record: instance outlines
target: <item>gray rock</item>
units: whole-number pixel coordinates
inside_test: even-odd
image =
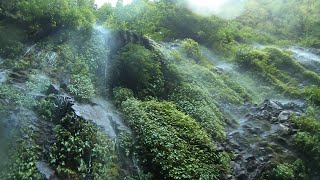
[[[44,176],[47,180],[51,180],[55,179],[54,180],[58,179],[55,174],[55,171],[54,170],[50,168],[48,164],[42,161],[38,161],[36,164],[36,166],[39,172],[44,175]]]
[[[290,111],[284,110],[286,111],[282,111],[279,115],[278,118],[280,122],[280,123],[284,123],[284,122],[288,121],[289,117],[291,113]]]
[[[53,84],[50,84],[47,90],[46,94],[49,94],[47,95],[52,94],[59,94],[60,90],[61,89],[57,86]]]
[[[240,180],[247,180],[248,178],[248,176],[247,176],[245,171],[240,171],[237,176],[237,179]]]
[[[0,84],[5,83],[7,80],[7,76],[5,72],[0,72]]]

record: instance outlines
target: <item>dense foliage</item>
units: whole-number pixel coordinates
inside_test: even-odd
[[[306,101],[305,105],[314,108],[312,113],[291,115],[288,121],[273,122],[274,118],[270,118],[271,127],[260,127],[277,132],[277,125],[288,132],[281,134],[272,134],[273,138],[283,142],[297,158],[282,152],[275,154],[271,146],[261,148],[270,151],[266,164],[261,170],[260,178],[282,180],[304,179],[319,175],[320,161],[320,124],[318,119],[320,100],[319,50],[320,46],[320,3],[316,0],[251,0],[243,1],[227,0],[223,12],[203,15],[188,6],[188,0],[135,0],[127,5],[121,0],[114,6],[106,4],[98,8],[93,0],[12,0],[0,2],[0,135],[6,147],[0,149],[0,157],[8,157],[5,162],[0,162],[0,179],[43,179],[37,163],[46,162],[59,178],[66,179],[211,179],[242,178],[235,175],[237,167],[236,160],[242,157],[237,147],[246,141],[242,131],[255,131],[260,128],[241,124],[245,115],[249,113],[245,118],[251,117],[256,104],[268,98],[292,99]],[[114,131],[114,137],[107,137],[107,131],[88,120],[72,108],[73,103],[82,104],[92,117]],[[297,44],[309,48],[297,55],[290,47]],[[243,9],[228,9],[226,6],[243,4]],[[308,55],[312,68],[300,61]],[[239,136],[236,143],[228,145],[231,136]],[[102,113],[110,120],[109,124],[100,118]],[[89,112],[100,107],[105,111]],[[241,11],[240,15],[233,15],[232,11]],[[123,117],[114,116],[121,110]],[[11,148],[17,151],[3,153]],[[115,103],[116,110],[109,102]],[[269,112],[263,111],[262,116]]]
[[[143,46],[137,45],[129,44],[122,50],[119,58],[113,63],[112,72],[113,76],[112,78],[113,82],[113,86],[125,86],[133,90],[139,97],[148,96],[155,96],[160,95],[163,91],[164,82],[164,78],[161,69],[161,64],[158,59],[156,55],[149,50],[144,48]]]
[[[93,177],[98,179],[115,178],[119,175],[116,164],[116,158],[113,151],[114,151],[112,143],[97,127],[79,118],[72,114],[67,114],[59,123],[55,128],[56,141],[51,148],[49,160],[53,167],[55,167],[58,173],[62,176],[70,179],[83,179]]]
[[[133,99],[129,99],[122,103],[121,109],[125,115],[127,122],[136,134],[137,142],[136,147],[140,155],[147,170],[154,173],[159,172],[155,176],[172,179],[197,179],[201,178],[208,179],[220,179],[226,173],[227,167],[228,156],[217,151],[211,141],[209,137],[202,128],[198,125],[194,119],[178,111],[174,105],[167,102],[147,101],[143,102]]]
[[[295,144],[298,148],[301,153],[306,155],[309,159],[312,166],[310,167],[319,168],[320,166],[319,162],[320,156],[319,157],[320,152],[320,133],[319,135],[320,124],[317,120],[313,118],[313,116],[309,114],[301,117],[296,117],[292,118],[293,123],[298,127],[299,131],[295,136]]]
[[[319,47],[320,43],[318,38],[320,34],[319,27],[320,23],[319,12],[319,1],[315,0],[293,0],[289,1],[283,0],[276,1],[268,0],[249,0],[245,10],[243,14],[237,19],[244,24],[254,28],[260,31],[266,32],[275,35],[279,38],[284,39],[288,39],[300,42],[306,45],[315,47]]]

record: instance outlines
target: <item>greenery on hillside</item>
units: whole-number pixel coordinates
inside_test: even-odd
[[[224,179],[233,172],[230,167],[236,153],[220,148],[227,142],[228,128],[235,126],[238,119],[232,119],[229,111],[240,111],[244,105],[259,103],[264,96],[258,94],[280,94],[286,97],[306,101],[310,112],[290,116],[289,128],[294,128],[289,146],[300,156],[296,161],[280,161],[270,167],[261,175],[261,179],[307,179],[309,174],[317,174],[320,166],[320,124],[318,118],[320,99],[320,74],[300,63],[288,48],[296,44],[309,48],[320,48],[320,3],[316,0],[294,0],[290,1],[252,0],[245,1],[243,14],[233,19],[225,19],[216,15],[204,16],[197,14],[186,6],[186,0],[171,1],[167,0],[152,1],[136,0],[126,6],[120,0],[114,8],[110,3],[97,8],[92,0],[14,0],[0,2],[0,74],[0,97],[0,134],[4,139],[12,137],[5,150],[0,148],[0,156],[5,151],[9,158],[0,165],[0,179],[42,179],[37,163],[45,160],[59,178],[66,179]],[[97,96],[110,100],[122,114],[124,123],[131,129],[132,133],[117,132],[117,139],[110,138],[101,128],[77,114],[71,107],[74,102],[98,106],[90,100]],[[241,71],[256,85],[266,85],[270,89],[254,93],[236,79],[243,78]],[[234,77],[213,58],[218,58],[238,72],[239,77]],[[45,134],[50,141],[43,143],[41,140],[43,124],[47,124]],[[6,132],[4,126],[16,130]],[[124,162],[122,154],[131,159]],[[7,153],[10,148],[18,150]],[[210,51],[211,55],[207,54],[204,49]]]
[[[246,8],[244,12],[238,19],[242,24],[249,26],[259,31],[269,33],[275,36],[280,39],[288,39],[301,44],[314,47],[320,47],[319,37],[320,33],[319,29],[320,25],[319,9],[320,3],[319,1],[311,0],[289,0],[291,1],[281,0],[276,1],[268,0],[248,0]]]

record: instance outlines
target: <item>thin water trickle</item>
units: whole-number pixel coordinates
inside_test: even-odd
[[[0,69],[0,84],[2,84],[6,82],[7,80],[7,75],[5,71],[1,71]]]
[[[34,44],[28,47],[23,55],[24,56],[26,56],[29,52],[35,48],[36,44]]]
[[[303,48],[301,47],[291,47],[293,48],[289,48],[288,50],[293,53],[294,56],[297,61],[298,62],[309,70],[319,73],[320,73],[320,56],[316,54],[315,55],[316,51],[320,51],[320,50]]]
[[[51,52],[50,56],[49,54],[48,63],[50,64],[54,64],[56,60],[57,56],[57,53],[55,52]]]
[[[289,49],[292,53],[293,52],[299,62],[304,63],[312,61],[315,62],[320,62],[320,57],[315,54],[311,52],[310,51],[309,49],[298,47],[293,47]]]
[[[110,138],[116,138],[119,131],[124,131],[131,134],[131,132],[129,128],[124,124],[120,116],[120,113],[116,111],[112,104],[105,100],[101,98],[95,98],[91,100],[93,104],[85,104],[75,103],[72,107],[75,111],[75,112],[78,116],[90,121],[91,121],[104,129],[107,134],[108,134]]]

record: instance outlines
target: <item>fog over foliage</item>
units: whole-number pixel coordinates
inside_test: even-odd
[[[320,173],[320,1],[315,0],[135,0],[11,0],[0,2],[0,180],[23,179],[122,180],[193,179],[212,180],[242,179],[254,180],[319,180]]]

